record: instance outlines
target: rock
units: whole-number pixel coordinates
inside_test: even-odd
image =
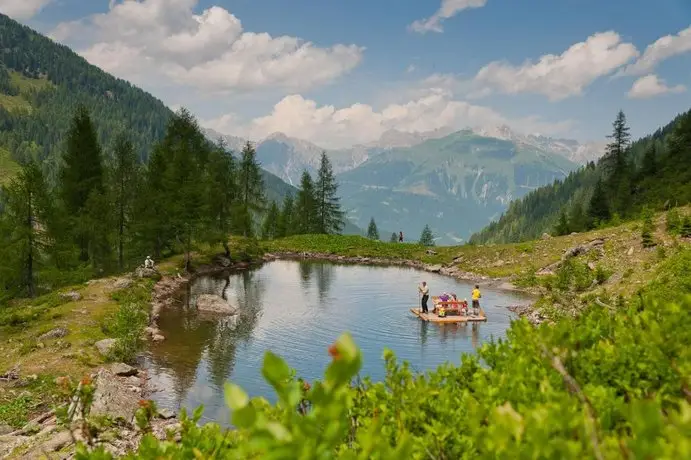
[[[634,249],[635,248],[631,247],[630,248],[627,252],[627,256],[632,256],[634,253]]]
[[[14,430],[11,426],[2,424],[0,424],[0,436],[9,434],[13,432]]]
[[[587,264],[588,268],[592,271],[595,271],[596,269],[596,265],[592,262],[588,262]]]
[[[152,339],[154,342],[161,342],[165,340],[165,338],[164,336],[160,334],[157,334],[153,336]]]
[[[154,268],[147,268],[139,266],[135,271],[135,275],[139,278],[155,278],[160,277],[160,275],[158,271]]]
[[[221,297],[216,295],[203,294],[197,297],[196,306],[199,311],[233,315],[237,313],[239,307],[232,305]]]
[[[100,369],[97,376],[96,383],[96,389],[94,393],[92,406],[90,412],[91,416],[109,416],[115,419],[123,419],[127,424],[131,422],[138,407],[138,401],[136,397],[133,397],[127,386],[118,379],[109,371],[105,369]]]
[[[437,253],[436,251],[429,249],[427,251],[426,249],[426,254],[429,255],[436,255]]]
[[[543,233],[541,237],[542,240],[547,240],[552,238],[552,236],[547,233]]]
[[[152,327],[146,327],[144,330],[145,334],[146,334],[151,337],[158,335],[160,335],[160,331],[158,328]]]
[[[132,280],[128,278],[121,278],[117,280],[116,280],[113,286],[116,289],[125,289],[130,288],[133,284],[133,280]]]
[[[115,345],[118,341],[116,339],[108,338],[109,339],[104,339],[95,343],[95,345],[98,350],[101,354],[105,356],[108,355],[111,350]]]
[[[441,271],[442,267],[441,265],[433,265],[425,267],[426,270],[433,273],[438,273]]]
[[[220,266],[225,267],[229,267],[232,263],[232,262],[228,257],[222,256],[218,256],[214,258],[214,263]]]
[[[21,430],[20,433],[23,435],[32,435],[37,433],[41,431],[41,427],[38,423],[34,422],[30,422],[24,426]]]
[[[52,339],[65,337],[68,333],[69,332],[67,328],[63,327],[58,327],[38,337],[38,340],[41,341]]]
[[[169,409],[165,408],[163,408],[158,410],[158,417],[165,420],[171,419],[176,417],[176,414]]]
[[[116,363],[111,366],[111,370],[115,375],[123,377],[127,377],[137,375],[138,371],[137,369],[133,367],[123,363]]]
[[[75,291],[69,291],[71,292],[61,293],[59,295],[62,299],[75,302],[81,300],[82,298],[81,294]]]
[[[125,379],[125,383],[129,385],[138,386],[141,384],[141,381],[139,377],[134,376],[130,376]]]

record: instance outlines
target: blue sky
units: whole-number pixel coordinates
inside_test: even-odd
[[[507,124],[519,132],[536,132],[581,140],[599,140],[607,134],[619,107],[627,114],[634,136],[645,135],[691,107],[691,3],[687,0],[423,0],[332,1],[282,0],[136,0],[119,1],[47,0],[0,0],[0,10],[68,45],[95,64],[150,91],[172,107],[187,106],[210,128],[256,140],[278,130],[331,148],[375,140],[384,130],[421,131],[449,126],[455,128]]]

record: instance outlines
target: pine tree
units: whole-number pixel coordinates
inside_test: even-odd
[[[647,207],[643,211],[642,237],[642,243],[643,247],[648,248],[655,246],[655,243],[653,237],[654,226],[652,218],[652,213]]]
[[[239,209],[238,222],[243,236],[253,236],[253,221],[254,215],[263,211],[266,199],[265,200],[264,186],[260,166],[256,158],[256,151],[248,141],[241,152],[241,158],[238,171],[238,193]]]
[[[558,236],[562,235],[566,235],[570,233],[570,229],[568,219],[565,211],[562,211],[560,215],[559,221],[555,229],[555,231]]]
[[[61,197],[67,213],[73,223],[80,252],[80,260],[84,261],[88,260],[89,241],[87,241],[86,232],[84,228],[87,224],[85,210],[87,201],[93,192],[102,193],[104,189],[102,156],[101,147],[97,139],[96,132],[86,107],[80,106],[74,117],[69,131],[67,135],[67,147],[63,157],[63,166],[60,172]]]
[[[605,154],[603,158],[603,162],[606,171],[609,175],[606,185],[610,195],[609,203],[611,212],[616,212],[622,216],[626,216],[630,210],[631,198],[631,171],[632,167],[627,159],[627,151],[630,144],[630,128],[627,126],[625,114],[620,109],[613,124],[613,129],[612,134],[607,137],[613,140],[607,145]]]
[[[645,152],[642,162],[640,174],[642,178],[647,178],[655,176],[657,172],[657,156],[656,147],[653,142]]]
[[[310,234],[315,232],[316,226],[315,218],[316,214],[316,202],[315,197],[314,184],[310,175],[307,171],[303,171],[300,188],[297,194],[295,205],[295,215],[294,213],[295,222],[294,229],[297,234]]]
[[[112,206],[116,214],[115,218],[117,235],[118,269],[123,270],[125,264],[124,260],[125,244],[133,217],[134,209],[134,203],[141,175],[141,169],[131,142],[125,135],[120,135],[116,140],[108,172]]]
[[[572,208],[569,217],[569,226],[571,232],[581,232],[585,230],[588,226],[587,217],[584,211],[583,205],[580,203],[576,203]]]
[[[598,180],[591,198],[587,213],[588,219],[588,224],[590,228],[594,228],[610,219],[610,212],[606,193],[602,181]]]
[[[331,164],[325,152],[322,152],[317,178],[315,183],[316,217],[316,233],[333,234],[340,233],[344,226],[344,214],[340,208],[339,199],[336,194],[338,187]]]
[[[682,221],[681,217],[677,208],[672,208],[667,212],[666,219],[666,228],[667,232],[674,235],[678,235],[681,231]]]
[[[279,216],[277,228],[277,238],[281,238],[291,236],[294,232],[294,219],[293,215],[294,211],[294,201],[292,195],[288,194],[284,199]]]
[[[237,166],[231,154],[227,150],[225,142],[221,138],[209,156],[209,162],[207,167],[209,184],[209,218],[211,223],[209,232],[211,244],[222,244],[226,257],[230,257],[230,249],[228,245],[228,238],[233,226],[233,212],[237,207]]]
[[[392,243],[396,243],[398,240],[398,236],[394,231],[391,235],[390,240],[388,240]]]
[[[49,230],[52,204],[42,172],[35,162],[31,161],[22,167],[19,174],[2,193],[2,232],[0,254],[3,260],[0,278],[7,286],[11,286],[19,293],[34,297],[36,293],[36,275],[44,250],[51,244]]]
[[[135,229],[138,242],[139,250],[152,251],[155,258],[160,258],[172,237],[173,232],[168,219],[168,204],[169,198],[164,187],[164,178],[168,165],[165,154],[160,144],[155,146],[149,160],[142,185],[140,184],[135,202]]]
[[[367,238],[374,240],[379,240],[379,233],[374,218],[372,217],[369,224],[367,232]]]
[[[430,225],[425,225],[425,226],[422,232],[419,240],[419,244],[425,246],[435,246],[434,237],[434,236],[429,226]]]
[[[275,239],[278,235],[278,228],[280,212],[277,203],[273,200],[264,219],[262,226],[262,230],[261,235],[263,239]]]
[[[691,216],[685,216],[685,217],[682,224],[681,231],[681,236],[685,238],[691,238]]]

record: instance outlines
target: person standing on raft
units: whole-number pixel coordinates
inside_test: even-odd
[[[482,296],[480,291],[479,289],[479,285],[475,284],[475,288],[472,292],[472,299],[473,315],[476,316],[479,314],[480,305],[479,300]]]
[[[428,313],[427,300],[428,302],[429,296],[429,287],[428,287],[426,282],[424,280],[418,288],[419,291],[422,295],[421,300],[421,304],[422,312],[424,313]]]

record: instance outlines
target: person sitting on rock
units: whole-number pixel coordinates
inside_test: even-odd
[[[148,269],[153,269],[154,267],[154,262],[149,255],[147,258],[145,260],[144,267]]]

